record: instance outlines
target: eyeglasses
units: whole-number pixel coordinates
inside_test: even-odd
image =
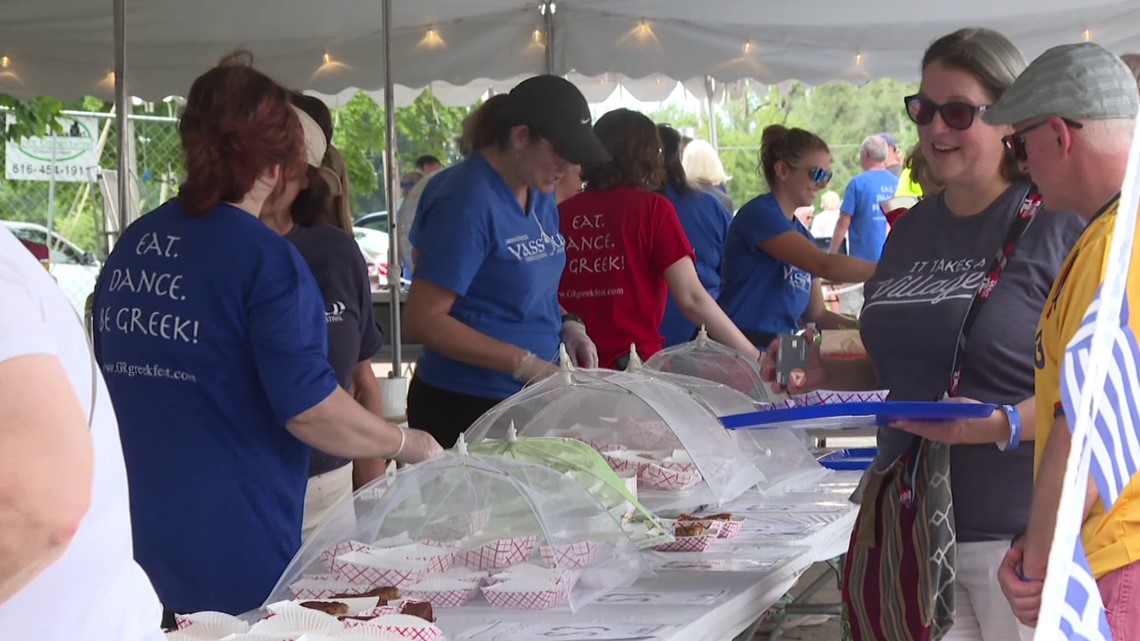
[[[1002,138],[1002,141],[1007,151],[1019,162],[1026,162],[1028,159],[1025,140],[1025,134],[1048,123],[1049,119],[1047,118],[1035,123]],[[1083,127],[1082,123],[1066,118],[1060,118],[1069,128],[1078,129]]]
[[[991,105],[975,105],[960,101],[954,101],[938,104],[923,96],[917,94],[905,97],[904,101],[909,118],[917,125],[927,125],[932,122],[936,113],[940,114],[947,126],[956,130],[965,130],[971,127],[977,115],[988,109]]]
[[[833,176],[833,172],[822,167],[803,168],[803,167],[790,164],[788,165],[794,169],[807,169],[809,176],[813,182],[823,185],[829,183]]]

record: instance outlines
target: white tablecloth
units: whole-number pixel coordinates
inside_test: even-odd
[[[518,638],[511,631],[520,624],[533,623],[580,627],[635,623],[667,626],[649,638],[672,641],[725,641],[744,631],[768,610],[812,564],[845,553],[857,508],[846,500],[859,480],[859,473],[834,473],[811,486],[773,497],[750,492],[717,511],[730,511],[746,518],[741,534],[731,539],[718,539],[709,550],[699,553],[677,553],[647,552],[647,556],[657,576],[639,579],[632,588],[663,594],[686,593],[679,598],[700,593],[723,592],[715,601],[692,604],[594,603],[573,613],[566,609],[539,611],[493,609],[478,601],[457,609],[437,609],[438,624],[452,641],[462,641],[469,638],[484,641]],[[559,636],[525,638],[589,639],[598,637],[564,628]]]

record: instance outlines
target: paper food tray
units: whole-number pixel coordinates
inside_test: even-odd
[[[565,569],[578,569],[587,567],[594,564],[598,559],[604,548],[602,543],[595,541],[581,541],[576,543],[566,544],[558,544],[551,546],[540,546],[539,551],[546,564],[552,568]]]
[[[638,473],[639,485],[643,485],[649,489],[668,491],[681,491],[690,489],[701,483],[702,477],[693,464],[673,464],[661,462],[644,465]]]
[[[457,564],[477,570],[486,570],[510,567],[525,562],[533,550],[537,539],[534,535],[525,537],[499,538],[471,550],[457,552],[455,558]]]
[[[407,588],[407,594],[417,599],[431,603],[434,607],[460,607],[479,593],[479,582],[467,582],[457,579],[450,579],[438,578],[436,579],[427,579]]]
[[[708,549],[714,540],[718,538],[719,534],[715,532],[707,533],[701,536],[685,537],[677,537],[671,542],[659,545],[654,548],[658,551],[665,552],[702,552]]]
[[[277,614],[284,609],[302,607],[302,603],[310,602],[341,603],[345,604],[348,608],[345,616],[355,616],[373,609],[379,606],[379,597],[360,597],[358,598],[345,598],[299,599],[288,601],[282,601],[267,605],[266,610],[272,614]]]
[[[415,641],[439,641],[443,635],[442,630],[433,624],[415,616],[399,614],[389,614],[367,621],[348,619],[344,621],[344,628],[376,628]]]
[[[367,585],[369,589],[381,586],[393,586],[399,588],[418,582],[429,569],[429,565],[424,562],[405,559],[380,557],[366,552],[348,552],[333,560],[333,570],[353,583]]]
[[[559,606],[567,600],[567,590],[563,587],[552,585],[543,585],[537,582],[523,581],[509,581],[497,585],[483,588],[483,594],[489,605],[496,608],[531,609],[547,609]]]

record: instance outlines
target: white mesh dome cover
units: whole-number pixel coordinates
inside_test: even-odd
[[[772,390],[770,384],[762,379],[758,363],[746,354],[711,339],[702,328],[695,340],[661,350],[647,360],[645,366],[651,369],[701,378],[719,383],[745,394],[758,402],[770,403],[786,400],[789,396]]]
[[[482,416],[465,434],[471,443],[487,438],[506,439],[512,420],[520,436],[555,436],[577,438],[597,448],[620,476],[636,476],[639,500],[653,511],[692,510],[705,506],[718,506],[734,499],[763,480],[763,475],[740,449],[709,408],[683,388],[663,379],[636,373],[597,369],[566,370],[518,393]]]
[[[508,607],[568,607],[575,611],[613,589],[624,587],[653,572],[620,524],[582,485],[552,469],[506,457],[467,454],[462,444],[458,450],[377,479],[340,503],[303,544],[266,601],[266,605],[285,600],[330,598],[335,594],[357,594],[383,586],[395,586],[407,597],[433,602],[436,607],[456,606],[468,601]]]

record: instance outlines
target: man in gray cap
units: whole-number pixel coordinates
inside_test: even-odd
[[[1094,43],[1055,46],[1032,62],[999,101],[981,115],[988,125],[1011,125],[1014,131],[1003,139],[1007,149],[1030,174],[1050,209],[1073,209],[1090,223],[1064,262],[1047,300],[1036,332],[1035,387],[1035,420],[1027,422],[1022,440],[1035,440],[1035,484],[1027,534],[1014,543],[998,571],[999,582],[1016,616],[1027,626],[1036,622],[1070,444],[1070,431],[1061,403],[1061,361],[1102,281],[1140,100],[1134,75],[1120,58]],[[1129,585],[1140,585],[1140,536],[1135,515],[1140,508],[1140,480],[1134,478],[1108,513],[1090,481],[1082,529],[1084,549],[1105,601],[1116,638],[1140,635],[1140,600],[1129,595]],[[1140,334],[1140,319],[1133,319],[1133,330]]]

